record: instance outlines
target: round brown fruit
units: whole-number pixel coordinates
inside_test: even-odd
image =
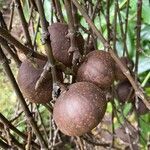
[[[63,23],[54,23],[48,28],[49,30],[51,43],[53,54],[55,59],[61,62],[68,67],[70,67],[72,64],[72,55],[69,55],[68,51],[70,47],[70,40],[68,36],[67,37],[68,33],[68,25]],[[84,40],[81,34],[79,34],[76,36],[76,40],[78,48],[81,53],[83,53],[84,47]]]
[[[54,120],[59,129],[65,134],[71,136],[80,136],[90,131],[99,124],[99,123],[102,119],[105,113],[107,104],[106,100],[105,95],[101,89],[92,83],[86,82],[78,82],[69,86],[69,89],[58,98],[54,106],[54,110],[53,114]]]
[[[87,81],[91,82],[95,84],[101,88],[109,88],[113,82],[114,80],[114,62],[112,58],[108,52],[95,50],[96,51],[93,51],[88,54],[83,62],[79,68],[77,74],[77,81]]]
[[[128,101],[130,102],[134,101],[134,97],[133,99],[134,95],[134,92],[132,86],[129,81],[125,80],[127,81],[123,81],[119,83],[118,84],[116,88],[116,95],[118,99],[121,103],[124,103]]]
[[[33,66],[28,60],[24,60],[21,65],[19,69],[18,75],[17,80],[18,78],[18,84],[22,92],[24,97],[28,99],[30,101],[34,103],[46,103],[50,101],[52,96],[52,78],[51,73],[48,73],[46,80],[43,82],[37,90],[35,90],[35,87],[36,83],[40,76],[43,70],[43,68],[46,63],[46,61],[42,61],[42,60],[35,59],[35,61],[38,66],[36,67]],[[62,80],[62,74],[59,70],[58,74],[58,78]]]
[[[119,64],[115,64],[115,79],[118,80],[122,81],[127,79],[125,75],[122,73],[122,71],[118,65]],[[121,61],[124,65],[125,66],[129,69],[130,72],[133,68],[134,66],[134,65],[133,61],[126,57],[121,57],[120,59]]]

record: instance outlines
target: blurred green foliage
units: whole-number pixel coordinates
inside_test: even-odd
[[[0,0],[0,10],[1,10],[4,3],[4,0]]]
[[[12,116],[11,117],[12,113],[15,111],[14,107],[15,109],[16,99],[16,95],[5,73],[5,71],[4,73],[1,65],[0,66],[0,112],[3,113],[6,117],[11,118]],[[11,65],[12,70],[14,74],[15,75],[17,71],[17,69],[14,62]]]

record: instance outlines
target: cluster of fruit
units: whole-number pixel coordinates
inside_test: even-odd
[[[116,95],[120,102],[124,103],[129,99],[134,101],[134,91],[131,86],[126,77],[122,72],[119,67],[114,61],[108,52],[96,50],[92,49],[83,59],[82,63],[78,67],[75,78],[76,78],[75,83],[70,84],[65,91],[60,94],[54,105],[53,116],[56,124],[61,131],[65,134],[71,136],[79,136],[84,134],[90,131],[98,125],[102,119],[105,113],[107,105],[106,93],[110,90],[111,85],[113,84],[115,80],[120,82],[116,87]],[[25,98],[32,102],[37,103],[46,103],[50,101],[52,97],[52,79],[51,72],[49,72],[46,79],[42,83],[39,88],[35,90],[35,85],[41,74],[46,61],[39,60],[35,59],[38,66],[37,68],[32,65],[28,60],[23,61],[19,69],[18,78],[18,84]],[[54,58],[68,67],[72,67],[72,54],[67,53],[70,47],[70,41],[68,37],[68,25],[60,23],[53,23],[49,28],[51,44]],[[83,54],[84,44],[84,40],[81,34],[76,35],[76,40],[80,53]],[[124,57],[121,60],[123,64],[131,70],[133,69],[133,63],[128,58]],[[57,76],[59,81],[63,83],[63,78],[61,70],[57,70]]]

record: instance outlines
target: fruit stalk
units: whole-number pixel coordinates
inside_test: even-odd
[[[90,18],[87,14],[83,7],[81,6],[77,0],[72,0],[72,1],[76,6],[79,10],[89,25],[92,29],[93,31],[96,35],[101,41],[105,47],[106,48],[110,49],[109,50],[109,52],[111,56],[118,65],[122,71],[128,79],[132,85],[134,89],[137,96],[140,97],[148,109],[150,110],[150,104],[147,99],[145,94],[143,92],[139,87],[139,86],[134,80],[129,71],[122,63],[116,55],[114,51],[113,50],[110,45],[109,46],[106,40],[103,36],[102,34],[96,27]]]
[[[78,26],[80,22],[80,19],[78,17],[78,12],[76,7],[71,1],[72,14],[74,22],[74,26],[76,30],[78,30]]]
[[[40,143],[43,148],[47,148],[47,145],[45,141],[44,140],[44,139],[41,134],[38,127],[35,122],[30,111],[28,107],[20,90],[15,79],[8,63],[9,63],[6,57],[1,48],[0,49],[0,61],[2,64],[3,68],[5,71],[14,89],[19,101],[20,101],[20,103],[25,113],[27,120],[30,124],[32,128]]]
[[[74,25],[74,21],[71,7],[71,2],[72,1],[68,0],[63,1],[65,2],[65,6],[67,14],[68,19],[68,23],[69,27],[68,35],[70,38],[71,45],[68,51],[69,53],[73,53],[73,57],[72,62],[73,65],[77,64],[81,56],[78,48],[76,40],[77,32]]]
[[[56,69],[55,64],[56,66],[55,60],[53,56],[52,50],[50,42],[50,38],[48,30],[48,22],[46,21],[44,12],[43,5],[41,0],[37,0],[36,2],[38,10],[40,16],[42,31],[43,32],[42,35],[43,33],[42,38],[43,44],[45,45],[45,49],[47,53],[48,59],[49,64],[48,69],[51,68],[52,77],[53,81],[53,92],[54,96],[56,96],[57,98],[58,92],[58,88],[59,90],[58,83],[56,73]]]

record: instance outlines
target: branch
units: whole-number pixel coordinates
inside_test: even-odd
[[[5,30],[1,27],[0,28],[0,36],[10,43],[15,46],[22,52],[26,55],[27,58],[29,58],[33,57],[38,58],[44,60],[46,59],[46,56],[45,56],[33,51],[29,48],[25,46],[12,36],[9,32]],[[2,45],[4,44],[2,43],[1,43]]]
[[[5,124],[6,127],[10,129],[16,133],[22,138],[26,141],[27,140],[27,136],[23,133],[20,131],[7,120],[0,112],[0,120],[1,120],[3,124]],[[37,148],[39,148],[39,147],[33,140],[32,142],[33,146]]]
[[[137,74],[138,68],[139,54],[140,51],[141,53],[141,47],[140,40],[141,36],[140,38],[141,28],[141,23],[142,23],[141,19],[142,15],[142,0],[138,0],[137,7],[137,15],[136,30],[136,54],[135,67],[135,71]]]
[[[107,29],[107,39],[109,45],[110,43],[111,38],[110,40],[111,37],[110,36],[111,31],[110,26],[110,0],[106,0],[106,15]]]
[[[61,22],[64,23],[65,22],[62,11],[61,7],[60,0],[55,0],[55,4],[57,12],[57,15]]]
[[[124,48],[125,53],[126,51],[127,57],[129,55],[128,52],[126,43],[125,39],[125,35],[124,32],[122,19],[119,6],[118,0],[115,0],[116,5],[117,7],[118,17],[120,25],[121,34],[123,42]]]
[[[12,27],[13,20],[14,14],[14,1],[12,0],[11,5],[10,3],[11,14],[10,12],[10,17],[9,21],[8,30],[11,31]]]
[[[126,41],[128,28],[128,22],[129,12],[130,4],[130,0],[127,0],[127,7],[126,5],[127,9],[126,12],[125,25],[125,29],[123,38],[124,42],[124,51],[125,53],[127,48]]]
[[[16,0],[14,1],[15,3],[15,7],[17,8],[19,17],[20,17],[21,22],[23,29],[23,30],[25,37],[26,42],[25,45],[30,46],[28,47],[33,48],[31,39],[28,28],[28,25],[25,18],[21,4],[20,0]]]
[[[52,50],[50,42],[50,38],[48,30],[48,24],[45,18],[44,9],[42,3],[42,1],[41,0],[37,0],[36,2],[38,10],[40,16],[42,31],[43,32],[42,35],[42,40],[45,47],[46,53],[47,51],[48,61],[51,68],[52,77],[53,81],[53,96],[55,97],[59,96],[58,95],[59,88],[56,74],[56,69],[55,65],[56,66],[54,57],[53,56]]]
[[[101,1],[99,0],[97,0],[97,1],[93,9],[93,12],[91,16],[91,19],[93,22],[96,16],[96,14],[98,7],[99,6]],[[95,38],[93,38],[94,36],[92,31],[90,27],[89,28],[90,33],[89,31],[88,35],[85,45],[85,56],[87,52],[87,48],[90,40],[90,35],[93,36],[92,38],[93,39]],[[95,44],[96,46],[95,42],[96,43],[94,40],[91,41],[94,42],[94,48],[96,48]],[[99,9],[99,11],[100,11],[100,10]]]
[[[9,53],[16,63],[18,67],[20,66],[21,62],[18,57],[12,50],[8,44],[6,40],[1,37],[0,38],[0,43],[3,43],[3,45],[2,45],[5,50]],[[3,17],[3,15],[1,11],[0,12],[0,23],[1,25],[0,26],[5,29],[8,30],[7,27],[7,26]]]
[[[71,5],[71,1],[69,0],[65,0],[64,3],[65,1],[65,6],[67,14],[68,19],[68,23],[69,27],[68,35],[70,38],[71,45],[68,51],[68,53],[73,53],[73,55],[72,64],[75,65],[79,62],[79,60],[81,57],[81,55],[78,48],[76,39],[77,35],[77,32],[74,25],[74,21],[72,13]]]
[[[0,139],[0,148],[1,146],[4,150],[8,149],[11,149],[12,147],[4,142]]]
[[[117,36],[116,38],[117,34],[117,2],[115,2],[114,16],[114,23],[113,27],[114,25],[113,30],[113,49],[116,54],[117,54],[116,48],[116,44]]]
[[[2,46],[10,55],[14,60],[18,67],[21,65],[21,62],[17,55],[15,54],[9,46],[7,42],[7,41],[0,37],[0,43],[3,43]]]

